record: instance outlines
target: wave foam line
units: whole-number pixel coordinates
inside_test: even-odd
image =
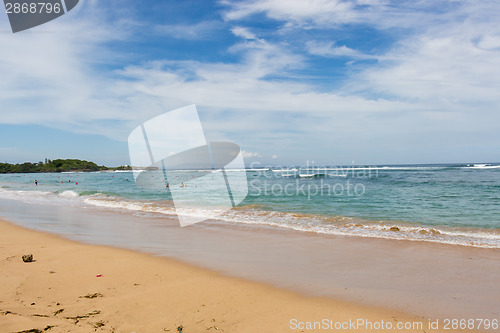
[[[376,238],[434,242],[439,243],[489,248],[500,248],[500,229],[486,229],[437,227],[412,225],[400,222],[384,221],[375,222],[340,216],[326,216],[288,212],[268,211],[257,205],[249,205],[226,211],[222,208],[214,207],[194,207],[175,210],[172,202],[166,201],[153,202],[149,201],[129,200],[98,193],[90,195],[82,196],[71,190],[60,192],[11,190],[0,187],[0,198],[20,200],[45,202],[49,204],[66,204],[70,203],[81,204],[121,211],[138,212],[149,214],[158,214],[169,216],[182,215],[219,221],[224,223],[258,225],[298,231],[322,234]]]
[[[196,207],[176,209],[169,203],[154,203],[105,198],[89,198],[84,201],[91,205],[116,209],[161,214],[172,216],[181,215],[235,224],[259,225],[312,233],[347,236],[433,242],[440,243],[489,248],[500,248],[500,230],[451,228],[409,225],[400,222],[382,221],[377,222],[367,221],[349,217],[337,216],[330,217],[310,214],[270,211],[264,210],[255,205],[240,207],[227,211],[220,207],[204,208]]]

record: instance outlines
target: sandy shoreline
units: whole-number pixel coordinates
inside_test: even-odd
[[[81,244],[52,235],[30,230],[0,220],[0,332],[19,332],[32,329],[42,329],[54,326],[46,331],[59,332],[87,332],[95,330],[105,332],[177,332],[177,327],[183,325],[183,332],[305,332],[313,330],[299,329],[299,324],[327,319],[340,323],[363,319],[374,324],[388,321],[395,325],[399,322],[421,322],[424,329],[397,330],[404,332],[429,332],[427,318],[410,316],[394,310],[366,306],[323,298],[306,297],[289,291],[271,287],[264,284],[226,277],[205,269],[194,267],[165,258],[159,258],[131,251],[101,246]],[[36,262],[24,263],[20,256],[31,252]],[[354,332],[371,331],[360,325]]]
[[[218,272],[223,275],[251,280],[294,291],[309,296],[315,296],[370,306],[398,309],[406,313],[423,315],[427,318],[478,319],[491,319],[500,317],[500,306],[498,302],[500,267],[499,263],[500,249],[487,249],[420,242],[333,236],[226,223],[214,220],[196,224],[186,228],[180,228],[177,221],[162,217],[140,216],[127,213],[66,205],[51,205],[15,200],[0,200],[0,210],[8,220],[26,228],[48,232],[82,243],[116,247],[171,258],[195,266]]]

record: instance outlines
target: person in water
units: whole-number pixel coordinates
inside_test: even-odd
[[[38,185],[38,182],[35,178],[34,183],[36,185]]]

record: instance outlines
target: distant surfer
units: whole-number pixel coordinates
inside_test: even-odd
[[[36,185],[38,185],[38,182],[35,178],[34,183]]]
[[[169,183],[167,183],[166,186],[166,188],[169,188]]]

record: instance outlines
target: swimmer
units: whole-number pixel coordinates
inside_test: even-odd
[[[38,185],[38,182],[35,178],[34,183],[36,185]]]

